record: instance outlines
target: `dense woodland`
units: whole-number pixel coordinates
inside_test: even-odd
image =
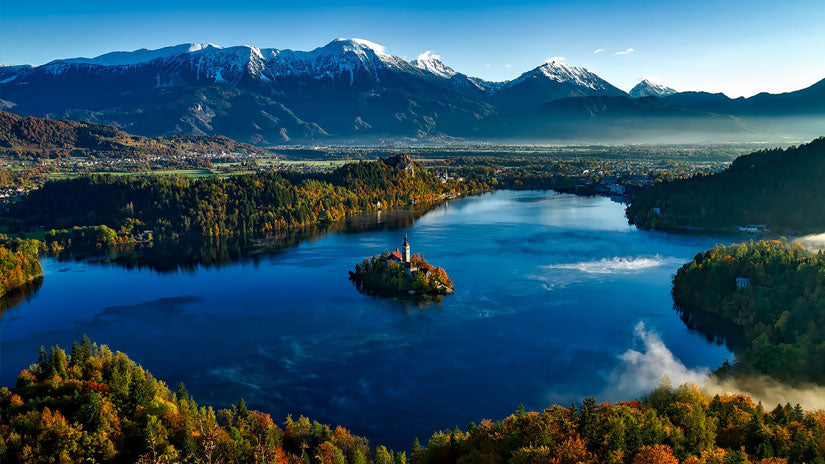
[[[825,138],[819,138],[807,144],[785,149],[762,150],[736,159],[726,171],[711,175],[699,175],[691,178],[662,183],[635,194],[626,212],[632,223],[646,227],[667,229],[677,227],[725,228],[755,224],[764,225],[775,231],[791,230],[820,232],[825,229],[825,212],[822,200],[825,193]]]
[[[424,258],[417,254],[410,256],[410,263],[415,270],[408,274],[402,265],[389,259],[390,253],[387,249],[380,257],[373,256],[365,259],[350,272],[350,278],[361,291],[382,295],[404,295],[412,293],[419,295],[442,295],[452,292],[453,283],[443,268],[430,265]]]
[[[783,241],[760,241],[717,247],[699,254],[676,273],[673,286],[674,301],[685,312],[708,312],[736,325],[741,331],[742,340],[733,345],[737,360],[736,366],[724,370],[742,373],[761,373],[786,381],[809,381],[825,383],[825,256],[822,252],[811,253],[798,244],[790,245]],[[750,279],[748,285],[737,289],[736,280],[739,276]]]
[[[231,152],[246,153],[261,153],[262,149],[221,136],[211,136],[195,137],[191,136],[159,137],[154,138],[132,135],[122,131],[113,126],[71,121],[64,121],[32,117],[23,117],[0,110],[0,154],[9,157],[25,159],[57,158],[66,156],[129,157],[167,156],[188,152],[211,153]]]
[[[706,396],[693,384],[674,389],[665,383],[642,400],[612,404],[598,404],[591,398],[571,407],[552,406],[541,412],[520,411],[499,422],[485,420],[468,426],[465,432],[457,428],[433,434],[423,447],[416,438],[410,450],[394,452],[383,446],[374,446],[341,427],[331,427],[305,419],[286,419],[280,427],[268,414],[247,409],[243,399],[229,409],[218,410],[197,404],[181,383],[174,392],[124,354],[93,344],[85,336],[83,342],[73,344],[70,354],[58,348],[42,349],[37,362],[21,372],[13,389],[0,388],[0,460],[5,463],[78,463],[82,462],[155,463],[263,463],[378,464],[537,463],[580,464],[602,463],[661,464],[822,463],[825,456],[825,411],[805,412],[799,406],[779,405],[770,411],[742,395]]]
[[[105,225],[119,234],[152,231],[154,236],[167,237],[186,234],[213,236],[263,232],[341,219],[349,213],[431,203],[437,201],[458,190],[457,184],[445,184],[406,157],[398,156],[378,161],[347,164],[330,173],[303,177],[295,175],[289,178],[273,173],[259,173],[222,178],[212,177],[197,179],[152,176],[146,177],[99,175],[49,182],[11,206],[9,215],[22,219],[25,225],[59,229],[72,227]],[[463,187],[472,191],[475,187],[471,184]]]
[[[36,240],[13,238],[0,235],[0,297],[33,281],[42,276],[42,270],[39,259],[40,242]]]

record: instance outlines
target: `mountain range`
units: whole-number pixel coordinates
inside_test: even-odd
[[[361,39],[337,39],[310,52],[245,46],[221,47],[211,44],[185,44],[153,50],[108,53],[94,58],[61,59],[39,66],[0,66],[0,109],[19,114],[113,125],[121,129],[144,136],[197,135],[223,135],[260,145],[309,142],[370,143],[401,139],[545,142],[556,140],[629,140],[656,137],[672,140],[761,140],[769,134],[776,137],[806,137],[818,132],[825,114],[825,80],[796,92],[731,99],[722,94],[678,91],[644,80],[628,94],[587,69],[559,61],[548,61],[510,81],[490,82],[455,71],[429,51],[411,62],[387,52],[383,46]]]

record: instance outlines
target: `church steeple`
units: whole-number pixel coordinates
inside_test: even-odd
[[[403,254],[403,262],[408,263],[410,262],[411,255],[410,246],[408,240],[407,234],[405,232],[405,238],[402,246]]]

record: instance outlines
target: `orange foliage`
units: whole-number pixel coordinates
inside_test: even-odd
[[[679,464],[679,460],[674,456],[670,447],[665,445],[655,445],[651,446],[645,446],[639,451],[632,461],[632,464]]]

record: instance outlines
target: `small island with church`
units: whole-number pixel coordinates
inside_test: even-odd
[[[398,248],[393,252],[387,250],[379,256],[374,256],[366,258],[349,273],[351,279],[359,291],[373,295],[393,297],[404,296],[439,298],[444,295],[453,293],[453,283],[443,268],[431,266],[420,254],[411,255],[411,249],[406,233],[400,252]]]

